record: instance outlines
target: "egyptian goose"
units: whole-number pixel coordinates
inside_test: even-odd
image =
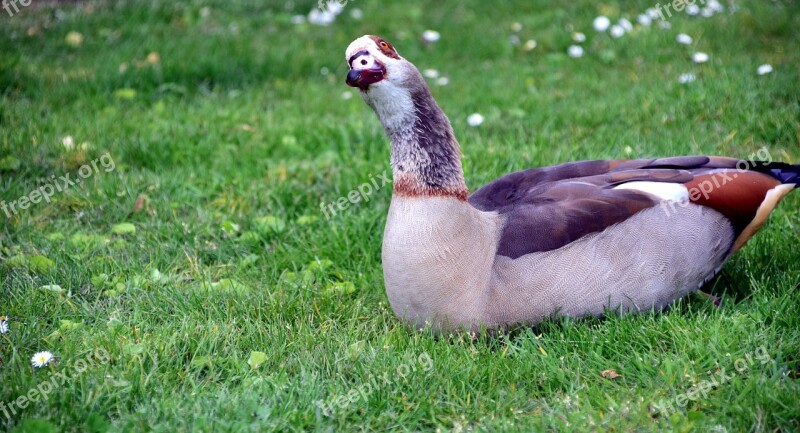
[[[754,235],[780,200],[800,182],[800,166],[774,162],[756,162],[723,157],[689,156],[658,159],[581,161],[511,173],[494,180],[469,196],[462,169],[459,146],[447,117],[436,103],[417,68],[402,57],[384,38],[368,35],[354,40],[346,50],[347,84],[358,88],[364,101],[375,111],[391,143],[393,192],[383,239],[382,256],[386,289],[394,313],[418,329],[430,324],[436,332],[460,327],[471,330],[503,328],[512,324],[534,324],[550,316],[601,316],[607,309],[628,312],[656,310],[694,291],[718,273],[725,261]]]

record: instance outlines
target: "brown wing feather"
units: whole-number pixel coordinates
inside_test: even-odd
[[[723,214],[731,221],[738,232],[751,222],[768,191],[782,183],[774,178],[762,173],[750,171],[720,170],[714,172],[695,175],[693,179],[685,184],[689,192],[689,199],[693,203],[710,207]]]

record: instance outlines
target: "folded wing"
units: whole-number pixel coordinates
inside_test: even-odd
[[[515,258],[531,253],[557,249],[590,234],[603,231],[645,209],[663,205],[665,212],[670,212],[670,207],[691,204],[705,206],[723,214],[731,223],[738,238],[732,248],[738,249],[756,232],[780,199],[800,182],[800,166],[705,156],[690,156],[647,160],[582,161],[512,173],[487,184],[469,197],[470,204],[483,211],[495,211],[505,216],[506,221],[496,254]]]

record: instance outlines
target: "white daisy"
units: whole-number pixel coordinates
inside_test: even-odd
[[[691,5],[687,5],[685,10],[688,15],[694,16],[699,14],[700,12],[700,8],[698,5],[690,4]]]
[[[45,366],[49,364],[53,359],[53,354],[48,351],[42,351],[34,354],[32,358],[31,357],[31,362],[34,367],[40,368]]]
[[[586,39],[586,37],[584,33],[579,32],[575,32],[572,36],[573,41],[580,43],[580,42],[584,42]]]
[[[676,36],[676,41],[681,44],[688,45],[692,44],[693,40],[689,35],[682,33],[681,33]]]
[[[527,51],[530,51],[536,48],[537,44],[536,40],[530,39],[532,40],[529,40],[525,43],[523,48]]]
[[[773,67],[769,64],[763,64],[758,67],[757,71],[758,75],[765,75],[770,73],[773,72]]]
[[[477,113],[473,113],[467,118],[467,122],[470,126],[475,127],[479,126],[480,125],[484,122],[484,118],[481,114]]]
[[[434,79],[439,77],[439,72],[435,69],[424,69],[423,71],[423,75],[428,78]]]
[[[441,36],[440,37],[440,33],[434,30],[425,30],[422,35],[423,40],[427,42],[435,42],[439,40]]]
[[[670,29],[671,27],[671,23],[667,21],[663,20],[662,20],[660,21],[659,22],[659,27],[662,29]]]
[[[708,61],[709,59],[709,55],[705,53],[701,52],[697,52],[693,54],[692,58],[695,63],[704,63]]]
[[[326,6],[326,10],[334,15],[334,16],[340,14],[344,9],[344,3],[337,1],[328,1],[327,5]]]
[[[0,334],[4,334],[9,332],[9,328],[8,324],[6,320],[0,320]],[[4,317],[5,316],[0,316],[0,317]]]
[[[356,20],[360,20],[363,16],[363,12],[362,10],[358,8],[355,8],[351,10],[350,14],[352,18]]]
[[[336,15],[327,10],[321,12],[318,8],[313,8],[309,13],[307,18],[309,23],[316,25],[324,26],[328,26],[334,22]]]
[[[707,3],[707,7],[715,12],[720,12],[724,11],[724,8],[722,4],[717,0],[709,0]]]
[[[441,76],[443,77],[439,77],[436,81],[436,84],[440,86],[445,86],[449,84],[449,78],[445,76]]]
[[[62,144],[66,149],[70,150],[74,148],[74,140],[72,136],[64,136],[62,140]]]
[[[570,57],[575,58],[579,58],[583,56],[584,52],[583,48],[580,46],[576,45],[572,45],[568,48],[567,52]]]
[[[713,9],[706,7],[701,9],[701,16],[708,18],[709,17],[713,16],[715,12]]]
[[[661,17],[661,16],[657,10],[653,8],[648,8],[646,11],[647,16],[652,19],[656,19]]]
[[[646,14],[642,14],[637,17],[638,24],[645,26],[650,26],[652,22],[652,18],[648,15]]]
[[[610,19],[605,16],[597,16],[593,21],[593,26],[596,31],[600,32],[604,32],[609,28],[610,24]]]
[[[614,38],[618,38],[622,37],[625,33],[625,30],[622,26],[618,25],[612,25],[609,31],[609,34]]]
[[[352,92],[348,91],[346,91],[341,94],[341,98],[345,100],[347,100],[351,99],[353,95]]]
[[[618,25],[622,27],[627,32],[629,32],[633,30],[633,26],[631,22],[625,18],[621,18],[618,22]]]
[[[679,83],[684,84],[686,84],[692,82],[696,80],[696,76],[694,74],[690,73],[683,73],[685,74],[681,74],[678,78]]]

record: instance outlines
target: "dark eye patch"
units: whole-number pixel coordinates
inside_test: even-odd
[[[360,56],[365,55],[369,56],[369,52],[365,50],[360,50],[349,58],[348,60],[348,64],[352,67],[353,61]]]
[[[388,57],[395,59],[400,59],[400,57],[394,48],[389,42],[384,39],[377,36],[369,36],[376,44],[382,53]]]

